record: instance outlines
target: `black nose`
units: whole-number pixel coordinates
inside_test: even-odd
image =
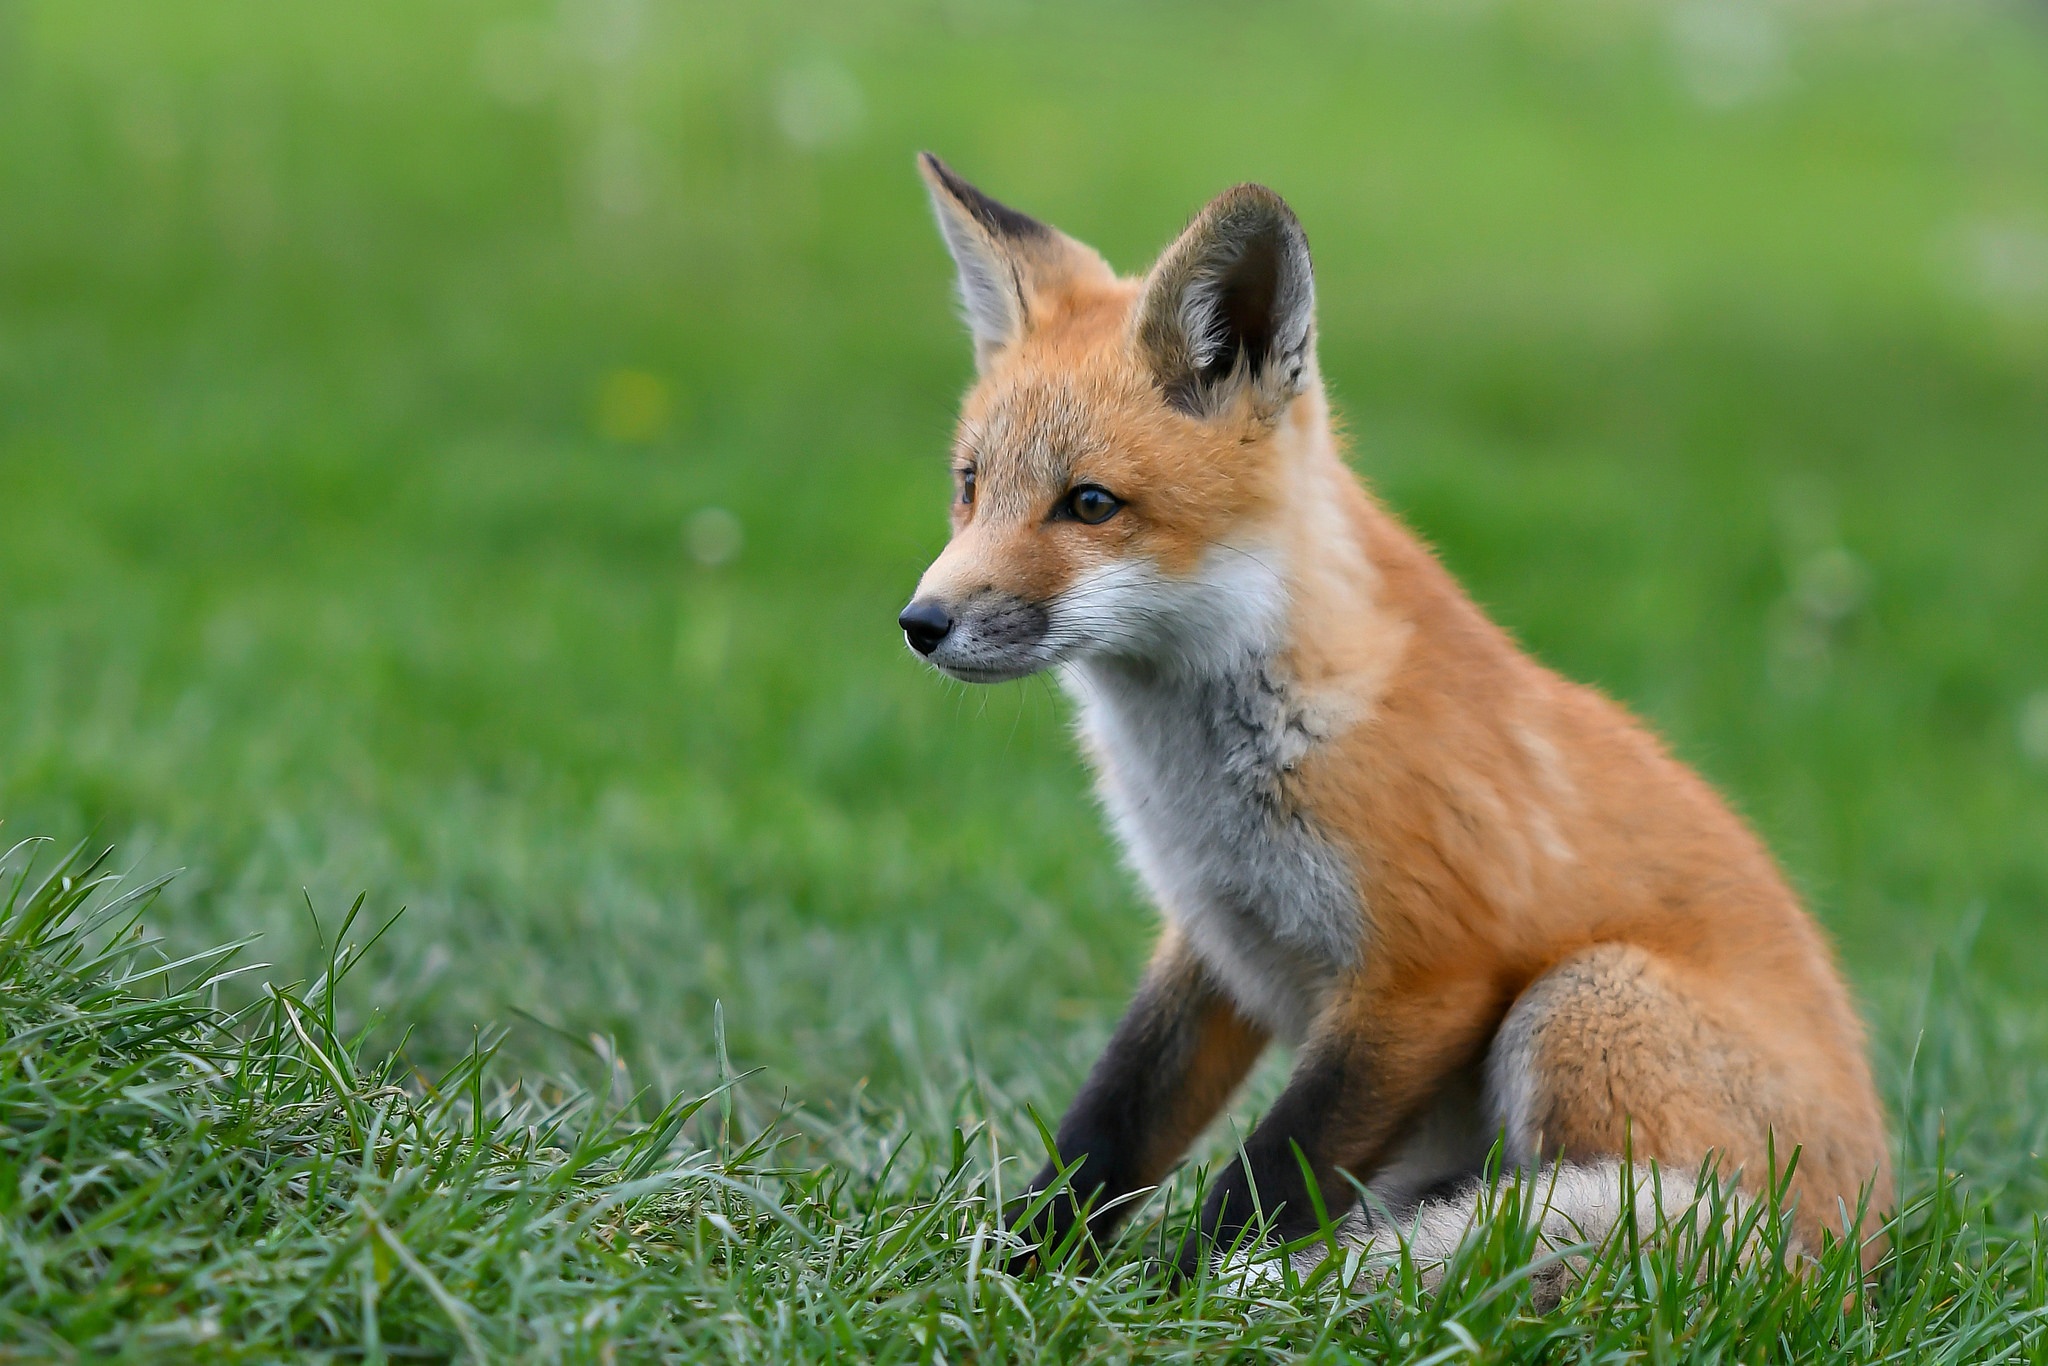
[[[929,599],[914,600],[899,616],[898,622],[912,648],[922,655],[929,655],[950,633],[954,623],[950,614],[941,604]]]

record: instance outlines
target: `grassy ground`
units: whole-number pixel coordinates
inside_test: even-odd
[[[1012,1279],[995,1219],[1025,1117],[987,1076],[969,1079],[942,1112],[912,1116],[884,1103],[749,1122],[720,1051],[720,1084],[698,1096],[637,1093],[618,1059],[601,1046],[585,1083],[508,1078],[486,1043],[432,1073],[365,1050],[336,1007],[344,979],[361,961],[354,912],[335,925],[312,981],[269,985],[239,1013],[220,1004],[238,969],[232,947],[171,962],[138,928],[155,886],[126,888],[78,854],[33,868],[34,848],[12,850],[1,867],[9,883],[0,911],[0,1257],[0,1358],[398,1359],[1093,1360],[1722,1360],[1973,1362],[2039,1359],[2048,1295],[2038,1152],[2048,1082],[2031,1063],[2044,1039],[2002,1037],[1966,1005],[1930,996],[1918,1017],[1929,1040],[1905,1079],[1907,1193],[1873,1304],[1853,1248],[1833,1247],[1811,1266],[1770,1255],[1784,1235],[1767,1210],[1711,1206],[1663,1238],[1593,1248],[1561,1304],[1537,1313],[1524,1268],[1555,1260],[1518,1230],[1517,1191],[1429,1294],[1408,1264],[1348,1291],[1348,1277],[1206,1282],[1167,1293],[1149,1273],[1190,1202],[1182,1180],[1093,1269],[1072,1261]],[[1767,1252],[1741,1263],[1724,1250],[1747,1242]]]
[[[362,1042],[365,1073],[404,1036],[406,1066],[438,1077],[503,1028],[497,1076],[582,1076],[599,1112],[652,1087],[587,1170],[535,1147],[504,1172],[554,1184],[549,1251],[462,1239],[497,1212],[409,1229],[453,1316],[404,1261],[370,1253],[370,1283],[400,1296],[384,1346],[717,1344],[739,1354],[1198,1354],[1221,1342],[1304,1350],[1317,1340],[1298,1320],[1136,1298],[1125,1280],[980,1290],[967,1245],[993,1145],[1030,1151],[1022,1106],[1056,1109],[1101,1039],[1148,936],[1147,916],[1099,829],[1050,689],[964,691],[934,681],[901,650],[891,618],[941,534],[950,410],[968,354],[949,315],[947,269],[909,168],[931,145],[991,189],[1137,267],[1209,193],[1238,178],[1279,186],[1301,210],[1319,257],[1325,364],[1361,468],[1542,657],[1648,714],[1760,824],[1833,930],[1872,1008],[1906,1156],[1925,1207],[1857,1353],[1921,1333],[1985,1360],[1974,1331],[2033,1340],[2042,1128],[2048,1124],[2042,1034],[2023,1004],[2048,983],[2048,27],[2038,9],[1912,5],[1801,16],[1769,5],[1516,4],[1051,7],[955,2],[736,9],[586,0],[557,7],[0,2],[0,813],[11,835],[116,841],[141,878],[184,868],[146,913],[176,957],[251,934],[274,967],[220,989],[222,1010],[257,1009],[237,1034],[290,1048],[255,982],[316,982],[326,964],[300,889],[331,931],[359,890],[376,922],[406,912],[339,992],[335,1029]],[[5,1307],[22,1340],[172,1338],[213,1322],[216,1351],[363,1346],[365,1239],[473,1190],[446,1173],[320,1203],[296,1167],[264,1168],[190,1209],[243,1209],[181,1258],[130,1217],[133,1254],[195,1268],[155,1297],[41,1275],[67,1216],[0,1207]],[[1586,1315],[1500,1329],[1544,1360],[1632,1344],[1704,1359],[1731,1313],[1820,1310],[1827,1288],[1671,1298],[1574,1337]],[[164,1134],[228,1125],[254,1152],[300,1130],[180,1073]],[[373,1153],[375,1087],[309,1076],[303,1059],[274,1065],[315,1088],[332,1083],[309,1163]],[[1452,1306],[1331,1330],[1328,1350],[1425,1356],[1457,1345]],[[584,1202],[643,1160],[669,1175],[631,1248],[597,1242]],[[518,1105],[392,1101],[422,1152],[497,1153],[475,1116]],[[796,1227],[733,1205],[730,1239],[665,1200],[693,1200],[713,1169],[765,1193]],[[704,1095],[736,1067],[762,1069],[672,1145],[642,1133],[667,1095]],[[243,1276],[296,1286],[323,1256],[340,1269],[292,1310],[240,1296]],[[6,979],[9,1028],[78,988]],[[140,1149],[80,1128],[60,1171]],[[1965,1186],[1936,1198],[1936,1136],[1945,1116]],[[1833,1320],[1786,1331],[1754,1356],[1855,1330]],[[741,1151],[787,1103],[781,1147]],[[505,1289],[530,1250],[546,1292]],[[80,1075],[125,1075],[81,1042]]]

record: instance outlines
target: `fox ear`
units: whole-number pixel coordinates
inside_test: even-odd
[[[1278,195],[1262,186],[1247,184],[1229,190],[1210,203],[1161,257],[1148,276],[1136,316],[1136,338],[1169,405],[1193,416],[1218,413],[1240,386],[1250,389],[1257,410],[1270,417],[1309,384],[1313,360],[1314,287],[1308,243],[1297,218]]]
[[[1044,308],[1060,288],[1087,277],[1114,278],[1098,254],[1047,225],[983,194],[928,151],[918,157],[942,236],[956,264],[961,308],[974,342],[978,366],[985,370],[993,356],[1020,340],[1031,324],[1034,308]]]

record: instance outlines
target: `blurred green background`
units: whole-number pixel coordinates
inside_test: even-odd
[[[144,869],[185,868],[154,919],[188,945],[261,930],[261,958],[303,966],[311,937],[300,889],[329,917],[365,888],[373,911],[410,910],[376,954],[365,999],[442,1054],[494,1019],[535,1059],[552,1045],[515,1007],[575,1035],[606,1031],[661,1081],[702,1076],[720,1001],[734,1057],[802,1097],[934,1083],[970,1057],[1055,1105],[1127,990],[1150,920],[1094,812],[1055,691],[1040,681],[974,692],[930,676],[902,648],[892,617],[944,533],[945,442],[970,363],[911,153],[930,146],[987,189],[1140,269],[1210,194],[1262,179],[1296,205],[1318,253],[1324,368],[1364,474],[1534,652],[1645,713],[1764,829],[1880,1006],[1973,927],[1983,977],[2016,993],[2048,986],[2048,18],[2040,5],[1455,0],[1346,3],[426,4],[0,2],[0,810],[6,835],[98,835]]]

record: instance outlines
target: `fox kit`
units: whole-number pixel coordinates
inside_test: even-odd
[[[1297,1050],[1286,1088],[1212,1187],[1180,1263],[1194,1271],[1254,1226],[1291,1239],[1319,1228],[1312,1192],[1353,1243],[1387,1246],[1392,1212],[1422,1255],[1447,1256],[1486,1195],[1475,1180],[1496,1141],[1514,1167],[1546,1170],[1555,1213],[1591,1239],[1613,1226],[1625,1152],[1686,1192],[1704,1164],[1753,1193],[1781,1176],[1793,1151],[1794,1238],[1816,1252],[1824,1231],[1861,1240],[1891,1199],[1886,1140],[1857,1017],[1825,941],[1753,832],[1621,707],[1535,663],[1475,606],[1426,548],[1375,501],[1346,466],[1318,372],[1310,249],[1295,215],[1271,190],[1243,184],[1212,201],[1141,279],[1120,278],[1088,247],[985,196],[928,154],[920,162],[951,255],[979,369],[954,441],[952,535],[899,619],[910,647],[951,678],[986,684],[1054,669],[1077,703],[1080,736],[1128,858],[1159,906],[1164,926],[1135,998],[1056,1134],[1070,1184],[1022,1233],[1057,1239],[1084,1217],[1098,1236],[1177,1162],[1275,1038]]]

